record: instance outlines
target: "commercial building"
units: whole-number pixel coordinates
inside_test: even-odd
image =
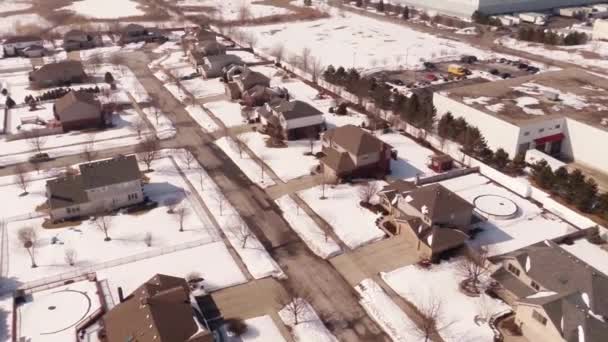
[[[460,87],[434,94],[434,103],[440,115],[449,112],[456,118],[462,117],[470,124],[479,128],[491,149],[503,148],[511,157],[531,149],[535,149],[564,160],[571,160],[597,170],[608,170],[608,154],[600,151],[602,144],[608,141],[608,80],[579,69],[567,69],[506,80]]]
[[[469,17],[476,11],[488,14],[500,14],[520,12],[540,11],[544,11],[562,7],[569,7],[587,5],[602,3],[602,0],[394,0],[393,3],[399,3],[403,5],[408,5],[424,9],[433,10],[444,14],[458,16]]]

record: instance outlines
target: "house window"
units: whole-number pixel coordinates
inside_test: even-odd
[[[508,264],[507,269],[512,273],[519,277],[520,275],[520,270],[511,264]]]
[[[546,325],[547,321],[547,318],[546,318],[541,314],[537,311],[535,310],[533,310],[532,315],[533,318],[540,323],[544,325]]]
[[[559,129],[561,126],[562,125],[559,124],[555,125],[555,129]]]
[[[526,133],[525,131],[523,135],[525,136],[529,136],[530,134],[529,130],[528,132],[527,130]]]
[[[531,288],[532,286],[535,290],[540,291],[540,287],[536,282],[532,281],[531,282]]]
[[[541,133],[545,131],[545,130],[546,129],[542,128],[537,131],[540,133]]]
[[[69,207],[67,208],[66,209],[67,213],[70,214],[75,214],[79,212],[80,210],[80,208],[78,207]]]
[[[134,194],[130,194],[129,193],[128,198],[129,201],[138,199],[138,194],[136,193],[132,193]]]

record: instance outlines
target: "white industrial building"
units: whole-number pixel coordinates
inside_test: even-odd
[[[593,28],[593,34],[592,32],[593,39],[600,40],[608,40],[608,20],[600,19],[598,19],[594,21]]]
[[[450,15],[466,17],[470,17],[476,10],[486,14],[499,14],[521,12],[542,11],[551,10],[562,7],[568,7],[597,4],[607,1],[604,0],[389,0],[389,2],[396,4],[408,5],[420,8],[431,10]]]
[[[503,148],[511,157],[531,149],[535,149],[562,159],[572,160],[588,167],[605,172],[608,168],[608,153],[604,150],[608,144],[608,79],[598,77],[579,69],[568,69],[506,80],[476,84],[448,90],[434,94],[434,103],[440,115],[450,112],[456,117],[462,117],[470,124],[479,128],[491,149]]]

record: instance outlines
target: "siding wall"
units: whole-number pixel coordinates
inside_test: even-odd
[[[608,144],[608,131],[599,129],[567,118],[566,123],[567,140],[563,144],[562,149],[565,154],[572,157],[575,161],[590,167],[601,171],[605,173],[608,172],[608,153],[602,149]]]
[[[559,333],[557,329],[541,307],[539,307],[528,305],[518,304],[515,310],[516,314],[515,324],[520,325],[524,336],[530,341],[543,341],[566,342]],[[543,325],[532,317],[532,312],[535,310],[548,319],[546,325]]]

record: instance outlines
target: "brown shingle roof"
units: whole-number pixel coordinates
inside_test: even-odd
[[[85,75],[84,67],[80,61],[75,61],[68,60],[54,63],[46,64],[34,71],[30,72],[30,76],[38,80],[60,80],[69,79],[72,77],[81,76]]]
[[[332,141],[354,155],[358,156],[382,151],[383,147],[388,145],[379,139],[359,127],[352,125],[347,125],[327,131],[324,135],[324,139]]]
[[[275,111],[282,113],[286,120],[289,120],[307,117],[314,116],[322,115],[323,113],[313,106],[305,102],[297,100],[292,101],[283,101],[278,105],[274,107]]]
[[[97,108],[101,105],[96,99],[95,96],[91,93],[83,91],[71,91],[62,97],[55,101],[55,109],[59,114],[76,103],[81,102],[86,103]]]
[[[327,149],[325,152],[325,156],[321,157],[321,162],[326,166],[330,168],[338,173],[348,172],[355,169],[355,165],[348,153],[344,152],[341,153],[333,149]]]
[[[89,189],[141,179],[141,175],[135,155],[131,155],[127,156],[120,156],[113,158],[80,165],[80,171],[83,179],[82,181],[85,189]]]
[[[110,310],[103,318],[108,342],[122,342],[126,341],[149,342],[180,342],[191,341],[193,336],[198,335],[199,329],[194,317],[194,311],[189,301],[189,290],[187,282],[183,279],[164,275],[157,274],[134,291],[130,296]]]
[[[37,36],[31,36],[27,35],[29,36],[16,36],[7,38],[4,42],[4,44],[9,44],[18,43],[29,42],[42,41],[41,37]]]
[[[422,213],[426,215],[435,223],[443,223],[441,222],[435,222],[435,220],[449,215],[449,213],[455,212],[459,212],[462,210],[473,210],[473,206],[467,201],[463,199],[455,193],[449,190],[440,184],[436,183],[430,185],[424,186],[411,191],[407,193],[406,197],[410,196],[411,200],[408,203]]]

